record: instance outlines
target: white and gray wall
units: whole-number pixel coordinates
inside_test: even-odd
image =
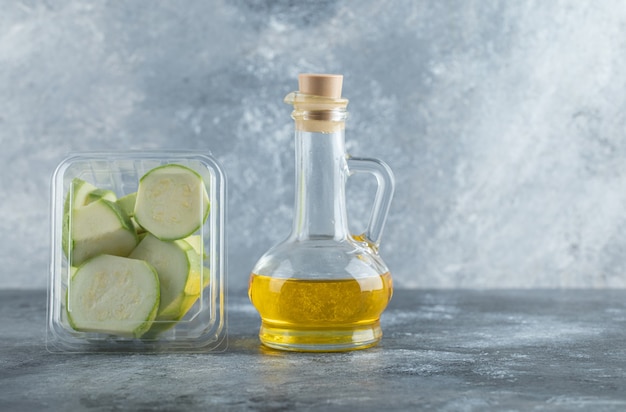
[[[626,287],[626,3],[622,1],[402,1],[354,0],[301,2],[288,0],[138,1],[4,1],[0,20],[0,288],[45,288],[48,276],[50,175],[68,152],[88,150],[162,149],[181,148],[212,152],[227,170],[229,189],[228,249],[230,289],[243,290],[255,259],[290,231],[293,200],[293,133],[290,107],[281,102],[285,94],[296,89],[298,72],[344,73],[344,95],[350,99],[346,141],[350,154],[382,158],[396,172],[397,191],[380,250],[398,287],[435,288]],[[351,224],[356,232],[366,224],[373,183],[356,177],[349,187]]]

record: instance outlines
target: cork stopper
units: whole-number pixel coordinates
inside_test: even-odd
[[[299,93],[332,98],[341,98],[343,76],[334,74],[300,74],[298,78],[299,80]]]

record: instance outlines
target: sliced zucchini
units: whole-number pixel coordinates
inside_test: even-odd
[[[70,209],[74,209],[87,205],[89,194],[100,189],[90,183],[79,178],[74,178],[71,182],[65,201],[64,206],[64,213],[69,213]]]
[[[70,212],[80,207],[84,206],[87,202],[87,198],[90,193],[98,189],[97,187],[79,178],[74,178],[70,183],[69,189],[65,199],[63,212],[62,247],[65,254],[68,255],[69,239],[69,232]]]
[[[70,260],[72,265],[78,265],[90,258],[102,254],[107,254],[119,256],[127,256],[135,247],[138,241],[137,234],[130,220],[115,203],[104,199],[101,199],[74,210],[69,221],[71,234],[70,251]]]
[[[118,206],[129,216],[137,233],[141,234],[146,232],[146,230],[138,224],[134,216],[134,210],[137,196],[137,192],[133,192],[118,199],[117,202]]]
[[[191,245],[198,254],[200,256],[204,259],[206,258],[206,254],[204,250],[204,246],[203,237],[200,235],[192,235],[182,239]]]
[[[183,240],[193,247],[196,252],[200,256],[203,261],[208,257],[204,249],[204,241],[202,235],[192,235],[183,239]],[[210,272],[208,267],[204,266],[201,273],[202,279],[202,289],[207,287],[210,281]]]
[[[86,198],[85,205],[91,203],[100,199],[104,199],[108,200],[112,202],[116,202],[117,198],[116,194],[111,190],[103,189],[96,189],[87,194]]]
[[[198,266],[199,270],[192,270],[187,280],[184,291],[184,295],[176,315],[157,317],[157,318],[150,329],[144,337],[153,338],[160,333],[168,330],[177,324],[186,315],[196,302],[201,295],[202,289],[206,288],[210,282],[210,275],[209,268],[205,266]],[[202,252],[202,237],[194,235],[177,242],[186,242],[193,248],[199,260]],[[199,265],[202,263],[198,260]],[[197,259],[194,257],[194,261]]]
[[[202,261],[195,250],[186,242],[181,240],[175,241],[161,241],[149,232],[129,256],[131,258],[144,260],[154,267],[158,273],[161,287],[161,301],[156,320],[178,320],[190,307],[189,300],[197,298],[201,288]]]
[[[69,230],[70,215],[76,210],[100,199],[104,199],[115,202],[118,198],[112,190],[100,189],[88,182],[78,178],[74,178],[71,183],[65,200],[64,207],[62,241],[62,248],[67,257],[69,244]]]
[[[184,238],[196,232],[206,220],[209,210],[209,200],[206,187],[200,175],[194,171],[184,166],[175,164],[168,164],[151,170],[140,179],[134,211],[134,217],[139,225],[161,240],[176,240]]]
[[[156,316],[160,301],[159,278],[154,268],[144,261],[109,255],[100,255],[83,263],[76,271],[70,280],[67,297],[67,310],[69,323],[77,331],[106,333],[126,337],[138,338],[148,330]]]
[[[137,192],[133,192],[118,199],[117,202],[118,206],[130,217],[133,217],[137,194]]]

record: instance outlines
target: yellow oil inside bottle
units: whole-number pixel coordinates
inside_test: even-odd
[[[259,335],[262,342],[268,346],[283,349],[301,351],[339,351],[365,348],[376,345],[382,336],[379,320],[392,295],[392,279],[389,273],[372,277],[331,280],[283,279],[254,274],[250,275],[249,296],[251,301],[261,315],[262,323]]]

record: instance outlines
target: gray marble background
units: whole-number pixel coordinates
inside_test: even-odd
[[[204,1],[32,1],[2,1],[0,24],[0,288],[42,288],[46,286],[49,256],[49,184],[54,167],[71,151],[181,148],[211,152],[223,165],[229,178],[229,287],[244,289],[251,266],[266,249],[286,236],[291,226],[293,195],[293,133],[289,107],[281,99],[296,87],[299,72],[332,72],[345,74],[344,95],[350,99],[347,144],[350,154],[383,158],[395,171],[398,187],[380,250],[400,287],[441,287],[503,288],[508,287],[626,287],[626,1],[611,1],[314,1],[266,0]],[[366,178],[353,178],[349,187],[351,224],[355,231],[364,228],[374,185]]]

